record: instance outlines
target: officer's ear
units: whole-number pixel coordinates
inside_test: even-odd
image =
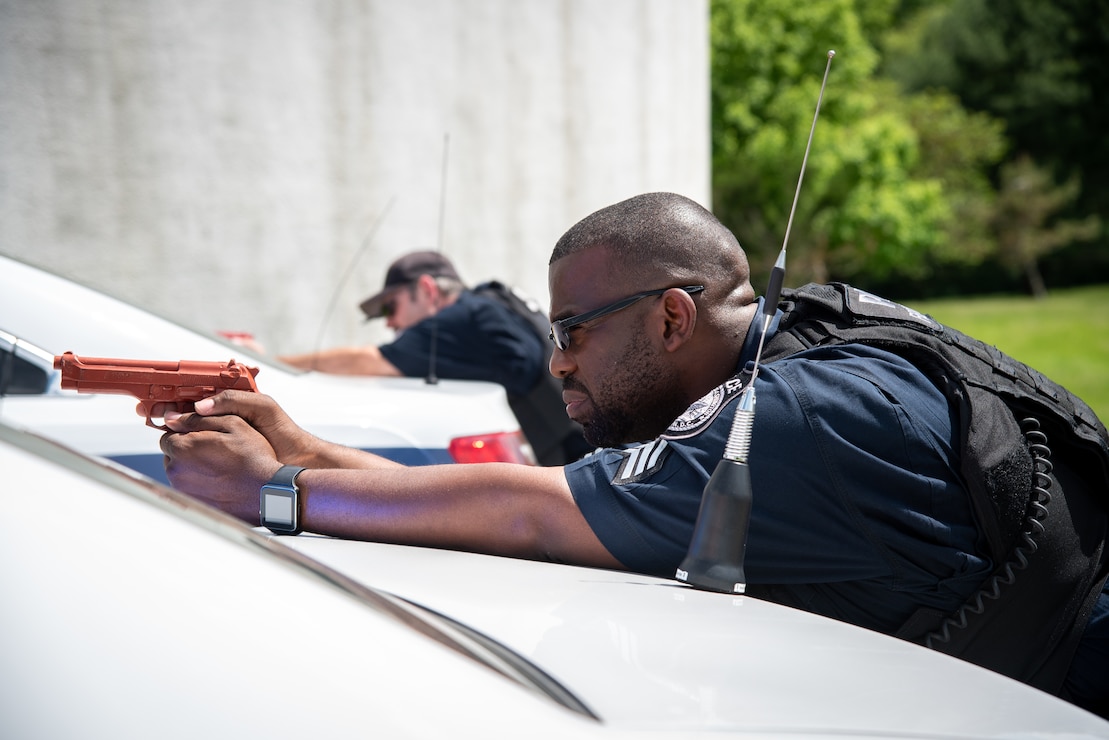
[[[660,310],[659,317],[662,321],[662,339],[665,349],[671,352],[675,351],[692,338],[697,318],[697,307],[693,297],[685,291],[678,288],[673,288],[664,293],[661,297],[659,303]]]
[[[413,287],[414,295],[423,295],[429,297],[434,304],[437,300],[440,293],[438,285],[435,280],[435,278],[428,274],[422,274],[417,279]]]

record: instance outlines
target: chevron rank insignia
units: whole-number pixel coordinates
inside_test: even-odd
[[[623,485],[640,481],[657,472],[663,465],[670,452],[669,444],[663,439],[657,439],[651,442],[635,447],[620,451],[623,458],[612,481],[612,485]]]

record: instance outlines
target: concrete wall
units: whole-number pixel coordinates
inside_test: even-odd
[[[250,330],[273,352],[299,352],[323,346],[385,340],[389,332],[361,322],[356,303],[379,288],[388,262],[410,249],[442,247],[470,282],[496,277],[519,285],[546,304],[546,257],[563,230],[592,210],[645,190],[674,190],[709,204],[708,9],[703,0],[0,0],[0,252],[52,269],[205,331]]]

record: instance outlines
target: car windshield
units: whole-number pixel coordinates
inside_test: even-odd
[[[39,348],[22,341],[0,328],[0,398],[10,395],[42,395],[49,391],[52,374],[52,356]]]

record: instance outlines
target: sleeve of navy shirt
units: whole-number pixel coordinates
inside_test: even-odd
[[[491,299],[468,292],[462,293],[456,302],[431,317],[403,331],[393,342],[380,347],[381,354],[406,376],[417,377],[426,376],[430,371],[431,347],[435,342],[435,375],[440,378],[489,381],[501,384],[510,395],[527,395],[545,370],[546,351],[542,341],[525,320]]]
[[[973,592],[991,568],[988,559],[976,554],[978,537],[969,501],[958,476],[957,443],[948,404],[942,393],[909,363],[891,353],[857,345],[813,349],[763,366],[756,382],[757,401],[749,460],[754,498],[744,566],[749,584],[768,586],[771,599],[881,631],[894,632],[920,606],[954,611]],[[604,546],[629,569],[671,578],[687,552],[705,484],[722,455],[735,408],[736,391],[717,390],[697,403],[660,439],[638,448],[602,450],[567,468],[567,480],[584,515]],[[705,421],[681,424],[690,414]]]

